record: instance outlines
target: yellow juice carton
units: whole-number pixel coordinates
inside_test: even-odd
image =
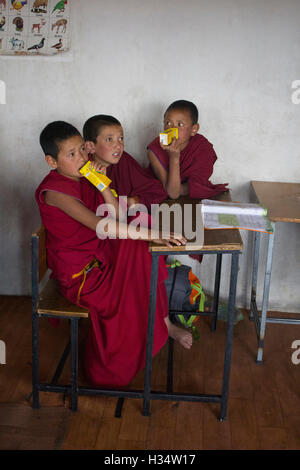
[[[79,170],[82,175],[86,178],[95,186],[102,192],[105,189],[110,185],[111,181],[107,176],[102,173],[95,170],[92,166],[92,162],[89,161]],[[116,198],[117,195],[116,193],[113,189],[112,191]]]
[[[178,139],[178,128],[170,128],[160,133],[159,136],[160,142],[164,145],[168,145],[172,142],[173,138]]]

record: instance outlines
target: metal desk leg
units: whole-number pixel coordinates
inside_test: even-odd
[[[143,416],[150,416],[150,402],[151,384],[152,362],[153,341],[154,335],[155,312],[156,308],[157,287],[159,260],[160,255],[156,253],[152,253],[151,273],[150,286],[149,306],[148,323],[147,336],[146,355],[146,359],[144,381],[144,388],[143,411]]]
[[[213,303],[213,311],[215,314],[213,317],[211,327],[211,331],[215,331],[216,330],[216,326],[218,314],[219,297],[220,285],[221,270],[222,262],[222,253],[218,253],[217,256],[216,266],[215,277],[214,296]]]
[[[254,232],[254,250],[253,257],[252,278],[251,298],[250,305],[250,319],[253,319],[254,313],[254,309],[256,305],[257,282],[258,274],[259,249],[261,236],[260,232]]]
[[[231,275],[229,293],[228,316],[225,353],[224,364],[223,376],[222,393],[221,400],[220,421],[224,421],[226,419],[227,411],[228,394],[230,373],[231,359],[233,336],[234,324],[234,320],[236,297],[236,292],[238,272],[239,253],[232,253],[231,270]]]
[[[39,401],[39,321],[38,314],[34,312],[32,322],[32,382],[33,408],[40,408]],[[30,396],[27,398],[30,399]]]
[[[267,312],[269,296],[272,262],[273,252],[275,233],[275,223],[272,223],[273,233],[268,235],[268,242],[267,255],[265,275],[262,308],[260,324],[259,340],[258,345],[257,361],[258,363],[262,362],[264,343],[265,332],[267,317]]]
[[[70,321],[71,335],[71,407],[72,411],[77,411],[78,405],[78,319],[73,317]]]

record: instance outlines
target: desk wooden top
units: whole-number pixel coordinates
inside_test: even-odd
[[[300,223],[300,183],[269,182],[259,181],[251,181],[251,185],[257,199],[258,203],[267,209],[268,213],[267,215],[270,220],[274,222],[291,222]]]
[[[185,246],[177,246],[169,247],[152,243],[150,243],[150,251],[157,252],[161,251],[176,252],[185,250],[198,251],[200,249],[204,251],[241,251],[243,248],[243,243],[238,229],[204,229],[204,244],[200,248],[194,245],[190,245],[190,247],[188,242]],[[192,199],[186,197],[182,197],[175,200],[167,200],[163,202],[166,203],[170,206],[176,203],[181,205],[184,212],[184,204],[191,204],[194,206],[202,200]],[[222,201],[231,201],[230,193],[228,191],[214,198],[214,199]],[[196,211],[193,209],[193,227],[195,227],[195,217]],[[171,226],[171,232],[172,230],[172,224]]]

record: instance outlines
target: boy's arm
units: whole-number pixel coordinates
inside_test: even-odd
[[[185,195],[189,195],[189,186],[188,182],[184,182],[186,183],[182,183],[181,186],[180,195],[185,196]]]
[[[164,167],[161,164],[155,155],[151,150],[148,150],[148,158],[152,168],[156,176],[161,182],[164,188],[166,189],[167,180],[168,174]]]
[[[87,208],[78,200],[73,197],[66,194],[53,191],[46,191],[44,197],[45,202],[49,205],[54,206],[58,208],[64,212],[72,218],[96,232],[96,227],[100,219],[96,214]]]
[[[109,211],[112,206],[115,212],[112,215],[112,216],[116,215],[115,216],[117,220],[124,218],[125,214],[122,208],[119,204],[118,200],[113,194],[109,187],[107,189],[102,191],[102,194],[106,205],[107,205]]]
[[[113,194],[109,187],[106,190],[102,191],[102,193],[105,203],[110,205],[114,207],[116,217],[118,220],[122,217],[124,217],[123,211],[119,204],[117,199]],[[92,166],[95,170],[100,172],[106,175],[106,167],[105,167],[101,164],[95,161],[91,162]]]
[[[98,224],[102,218],[98,216],[87,208],[78,200],[73,197],[66,194],[52,191],[45,191],[45,202],[60,209],[72,218],[96,232]],[[140,227],[138,239],[149,241],[151,240],[155,242],[164,244],[168,246],[177,245],[184,245],[186,242],[185,238],[180,234],[172,234],[167,236],[144,227]],[[128,225],[117,221],[115,223],[115,230],[111,231],[111,225],[108,220],[107,223],[102,227],[104,235],[120,238],[129,238]],[[108,188],[102,192],[110,190]]]
[[[157,158],[150,149],[148,152],[148,157],[152,168],[156,176],[161,182],[168,193],[169,197],[173,199],[177,199],[181,195],[187,195],[189,192],[188,183],[181,184],[180,171],[180,152],[168,152],[169,156],[169,171],[166,171]]]

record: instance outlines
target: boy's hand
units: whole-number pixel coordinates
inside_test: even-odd
[[[161,234],[161,238],[151,240],[157,244],[161,244],[165,245],[169,247],[186,245],[187,240],[183,236],[182,234],[179,234],[171,232],[168,236],[163,233]]]
[[[139,203],[139,196],[129,196],[131,197],[127,197],[127,206],[130,207],[134,205]]]
[[[168,145],[163,145],[160,141],[160,145],[163,150],[167,151],[167,154],[168,152],[170,158],[179,158],[180,156],[180,145],[178,139],[173,138],[172,142]]]
[[[91,165],[95,170],[100,172],[104,174],[105,176],[106,174],[106,168],[103,164],[96,162],[92,161],[94,162],[91,162]]]

